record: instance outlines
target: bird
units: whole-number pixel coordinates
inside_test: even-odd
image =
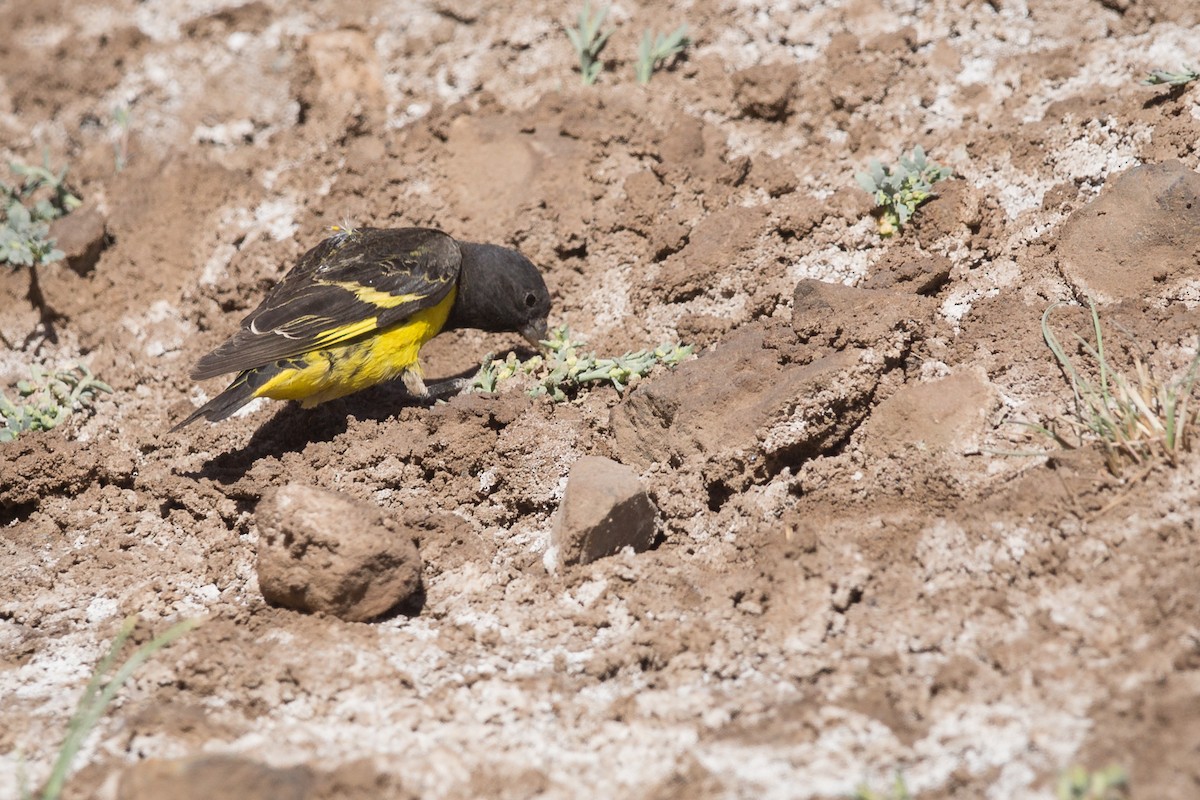
[[[172,428],[173,433],[201,418],[217,423],[257,397],[298,401],[306,409],[398,377],[415,398],[431,400],[457,393],[468,381],[461,379],[426,387],[418,357],[423,345],[442,331],[464,328],[519,333],[536,348],[546,337],[551,298],[539,269],[518,251],[506,247],[460,241],[435,228],[332,227],[334,233],[306,252],[225,342],[199,360],[189,375],[198,381],[237,372],[229,386]]]

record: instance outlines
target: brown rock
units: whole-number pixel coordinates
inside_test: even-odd
[[[50,235],[55,241],[55,246],[64,253],[67,265],[75,272],[82,276],[93,271],[107,240],[106,219],[95,206],[87,205],[54,221],[50,226]]]
[[[421,560],[411,534],[378,508],[335,492],[299,484],[290,484],[265,495],[255,515],[258,528],[257,565],[258,579],[264,598],[274,604],[306,612],[324,611],[347,621],[364,621],[380,616],[412,596],[420,589]]]
[[[768,64],[751,67],[735,73],[733,77],[735,104],[741,115],[775,121],[783,120],[788,116],[792,99],[799,76],[798,67],[786,64]]]
[[[122,774],[117,791],[117,800],[161,800],[166,797],[175,800],[219,800],[223,798],[237,798],[241,800],[306,800],[312,796],[314,781],[309,769],[303,766],[279,769],[235,756],[212,755],[172,760],[148,760],[132,766]]]
[[[1072,214],[1066,223],[1056,251],[1061,272],[1078,295],[1090,296],[1099,302],[1115,302],[1122,299],[1173,298],[1188,290],[1188,284],[1200,277],[1200,175],[1177,161],[1133,167],[1112,181],[1100,197]]]
[[[481,0],[436,0],[434,7],[439,14],[463,24],[471,24],[477,21],[486,8],[486,4]]]
[[[578,460],[571,468],[566,489],[552,532],[552,543],[558,548],[560,563],[567,564],[587,563],[612,554],[629,545],[638,553],[647,550],[654,540],[656,511],[633,469],[606,458],[587,456]]]
[[[340,766],[330,773],[322,773],[317,776],[316,787],[310,800],[418,800],[419,794],[406,788],[401,778],[377,770],[369,757]]]
[[[782,195],[770,205],[772,213],[776,220],[778,230],[784,239],[806,236],[828,219],[856,220],[869,215],[873,207],[872,197],[858,187],[842,186],[827,197],[819,199],[808,193],[795,191]]]
[[[780,322],[747,324],[698,357],[661,376],[642,382],[609,417],[621,457],[639,465],[696,463],[715,499],[841,446],[869,412],[876,388],[885,371],[902,364],[913,344],[931,322],[937,304],[929,298],[884,291],[867,291],[808,279],[796,286],[792,326]]]

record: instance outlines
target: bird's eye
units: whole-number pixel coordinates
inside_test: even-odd
[[[535,294],[531,292],[526,295],[525,300],[525,304],[527,308],[533,308],[537,303],[537,298]]]

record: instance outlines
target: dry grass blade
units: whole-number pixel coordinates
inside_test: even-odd
[[[1190,409],[1190,398],[1200,367],[1200,350],[1193,359],[1183,379],[1163,381],[1156,377],[1144,355],[1135,355],[1131,375],[1116,369],[1110,362],[1098,313],[1094,303],[1089,301],[1090,319],[1095,344],[1075,334],[1078,347],[1093,363],[1094,380],[1085,376],[1051,328],[1050,319],[1054,310],[1064,304],[1056,303],[1045,310],[1041,322],[1043,337],[1071,386],[1074,397],[1074,414],[1061,416],[1039,430],[1063,446],[1078,447],[1089,441],[1099,442],[1104,449],[1109,468],[1118,475],[1125,460],[1140,464],[1159,454],[1173,464],[1190,443],[1190,431],[1196,416]],[[1055,430],[1057,424],[1070,431],[1075,441],[1071,442]]]

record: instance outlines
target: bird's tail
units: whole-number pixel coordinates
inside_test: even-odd
[[[227,418],[255,397],[255,392],[262,382],[254,380],[256,370],[246,370],[239,374],[225,390],[196,410],[182,421],[171,428],[170,432],[174,433],[201,418],[205,418],[211,422],[216,422]]]

